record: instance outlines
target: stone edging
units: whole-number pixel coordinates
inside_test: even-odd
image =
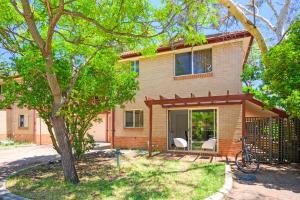
[[[223,187],[217,192],[211,196],[205,199],[206,200],[220,200],[224,199],[224,197],[228,195],[228,194],[231,190],[233,185],[233,181],[231,167],[229,164],[226,164],[225,167],[225,181]]]

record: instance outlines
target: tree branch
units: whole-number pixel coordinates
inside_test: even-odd
[[[265,41],[259,29],[252,23],[238,6],[231,0],[219,0],[220,5],[221,4],[228,9],[231,14],[232,15],[242,23],[243,25],[250,33],[256,40],[262,53],[262,54],[266,53],[268,49]]]
[[[66,101],[70,100],[69,99],[69,97],[73,88],[74,88],[76,82],[80,74],[81,69],[89,64],[90,61],[95,57],[98,52],[99,52],[100,48],[99,48],[95,50],[86,60],[80,67],[78,67],[80,69],[77,69],[72,77],[72,78],[68,86],[68,87],[65,92],[66,94]],[[75,68],[76,68],[76,67],[72,67]]]
[[[59,7],[57,12],[52,19],[51,16],[49,16],[51,20],[50,19],[49,27],[47,32],[47,36],[46,40],[45,49],[46,54],[49,54],[51,52],[52,46],[52,40],[54,32],[55,27],[63,13],[64,7],[64,0],[60,0],[59,3]]]
[[[49,0],[45,0],[44,2],[45,4],[46,10],[47,8],[48,15],[52,17],[52,11],[51,6]]]
[[[23,12],[22,13],[17,5],[17,4],[15,0],[11,0],[11,2],[15,9],[19,14],[23,16],[24,15]]]
[[[269,20],[265,18],[257,13],[255,13],[255,17],[259,19],[263,22],[274,32],[276,31],[276,29]],[[247,9],[247,8],[240,4],[237,5],[243,10],[243,11],[249,15],[252,15],[253,17],[254,13],[253,12]]]
[[[62,33],[56,30],[54,30],[54,32],[61,36],[66,42],[77,45],[81,45],[79,44],[95,48],[104,47],[101,45],[97,45],[85,43],[81,41],[80,42],[80,38],[78,39],[72,39],[74,40],[69,39]]]
[[[28,26],[29,32],[31,33],[32,37],[36,42],[38,46],[42,52],[43,53],[44,53],[44,49],[45,43],[40,34],[36,26],[35,20],[29,4],[29,1],[27,0],[21,0],[22,5],[24,14],[23,15]]]
[[[277,30],[276,29],[276,34],[279,40],[281,39],[284,31],[283,32],[284,26],[284,24],[286,20],[289,8],[291,2],[290,0],[286,0],[284,6],[281,8],[280,13],[277,20],[276,26]]]
[[[277,11],[274,6],[272,2],[272,0],[268,0],[266,1],[269,6],[273,12],[276,18],[278,19],[279,16]]]
[[[4,30],[3,31],[14,35],[21,38],[21,39],[25,40],[29,42],[34,42],[34,41],[19,34],[13,31],[8,28],[6,28],[0,27],[0,30]]]
[[[77,12],[70,11],[68,10],[64,10],[64,14],[75,17],[78,17],[86,21],[91,23],[97,27],[99,29],[104,32],[108,33],[112,35],[116,35],[123,36],[139,38],[151,38],[160,35],[165,32],[165,30],[169,25],[163,28],[163,30],[155,34],[151,35],[147,35],[146,33],[136,34],[126,32],[122,32],[114,31],[113,29],[109,29],[105,27],[98,22],[94,19],[88,17],[81,13]],[[170,24],[171,22],[167,23]]]

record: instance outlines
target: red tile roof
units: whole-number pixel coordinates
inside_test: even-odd
[[[248,37],[251,37],[251,34],[247,31],[234,31],[236,32],[220,33],[216,34],[206,35],[206,40],[207,40],[206,44],[210,44],[215,43],[227,41],[237,39]],[[175,49],[180,49],[190,47],[192,46],[190,45],[185,44],[183,40],[179,40],[179,41],[173,43],[172,46],[162,46],[157,49],[157,53],[165,52],[167,51],[171,51]],[[135,52],[129,51],[121,54],[121,59],[123,59],[135,57],[139,56],[142,54],[139,52]]]

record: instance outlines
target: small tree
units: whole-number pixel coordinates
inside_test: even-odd
[[[116,105],[133,99],[137,86],[137,82],[135,79],[136,73],[129,70],[129,66],[125,65],[113,66],[118,58],[118,56],[112,56],[113,52],[107,50],[98,54],[88,66],[86,66],[74,87],[70,96],[70,100],[59,110],[60,114],[64,115],[71,145],[76,158],[78,158],[87,151],[94,147],[94,138],[86,133],[92,125],[92,122],[96,121],[100,122],[98,115],[104,111],[108,111]],[[48,128],[53,145],[57,152],[61,153],[53,132],[53,127],[49,118],[52,98],[50,90],[43,76],[43,66],[37,63],[41,63],[39,57],[22,57],[13,59],[15,65],[9,68],[10,71],[4,72],[2,76],[5,82],[3,95],[5,100],[1,101],[1,107],[6,107],[16,102],[19,106],[37,110],[40,116],[45,122]],[[56,60],[55,67],[60,78],[60,85],[65,86],[71,78],[71,66],[62,60]],[[10,75],[11,71],[17,72],[22,79]]]
[[[146,48],[146,52],[156,49],[157,45],[169,38],[175,38],[187,35],[189,39],[193,38],[193,42],[205,40],[197,34],[201,30],[195,29],[196,22],[211,23],[215,17],[214,12],[209,14],[210,8],[197,0],[189,1],[162,1],[161,6],[154,6],[150,1],[144,0],[113,0],[95,1],[79,0],[75,1],[53,0],[38,1],[20,0],[0,0],[0,47],[12,53],[19,65],[23,67],[22,62],[29,64],[24,67],[31,70],[19,69],[23,74],[32,75],[37,74],[36,78],[44,79],[38,93],[33,91],[33,86],[28,88],[26,84],[21,85],[24,94],[29,96],[25,97],[27,104],[35,104],[31,107],[36,109],[40,112],[44,112],[43,117],[48,116],[49,124],[49,131],[53,128],[57,145],[60,151],[65,180],[77,184],[79,180],[76,171],[70,141],[67,124],[71,122],[66,120],[63,110],[69,104],[82,106],[76,103],[91,102],[87,98],[92,93],[88,86],[86,91],[80,90],[80,77],[87,75],[93,75],[93,71],[86,70],[89,66],[106,65],[97,57],[101,54],[109,60],[116,62],[116,55],[122,51],[130,49],[137,50]],[[124,95],[122,91],[117,91],[125,85],[127,80],[120,79],[119,84],[113,86],[112,94],[100,98],[106,100],[119,94],[120,101],[112,100],[110,106],[114,106],[129,99],[129,95]],[[76,111],[73,115],[83,121],[82,115]],[[76,96],[76,92],[85,93],[85,97]],[[40,96],[43,91],[51,91],[44,97]],[[14,98],[6,94],[7,101]],[[112,68],[116,63],[109,62]],[[108,86],[102,84],[104,90]],[[183,11],[187,14],[182,18]],[[111,108],[107,105],[106,109]]]

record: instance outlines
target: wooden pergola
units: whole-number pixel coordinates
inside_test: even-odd
[[[241,104],[242,106],[242,132],[244,135],[245,125],[245,101],[247,100],[257,104],[256,100],[252,97],[254,96],[248,93],[244,94],[230,95],[228,90],[226,95],[216,96],[212,96],[210,91],[209,93],[208,91],[208,96],[202,97],[197,97],[192,93],[191,93],[190,97],[181,97],[178,95],[176,93],[172,99],[164,97],[160,94],[159,99],[155,99],[146,96],[144,101],[147,106],[148,106],[149,110],[149,147],[148,145],[149,156],[152,156],[152,125],[153,105],[160,105],[164,108],[185,107],[199,106],[218,105],[230,105]]]

